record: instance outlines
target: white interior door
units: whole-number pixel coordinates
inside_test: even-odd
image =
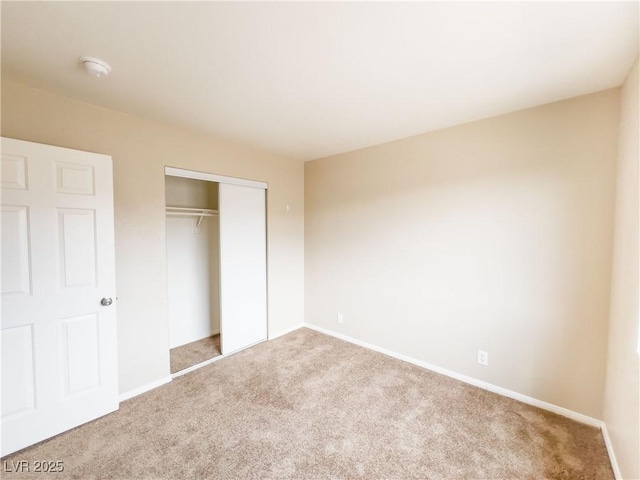
[[[1,452],[3,456],[115,410],[118,403],[116,305],[104,306],[111,298],[115,303],[115,277],[112,176],[112,161],[108,156],[2,138],[1,175],[2,244],[1,253],[1,311],[2,439]]]
[[[219,183],[220,272],[221,346],[223,355],[229,354],[267,339],[266,270],[266,229],[265,192],[264,188]]]

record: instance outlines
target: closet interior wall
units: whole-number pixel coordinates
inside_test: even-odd
[[[219,253],[219,227],[218,216],[201,217],[196,216],[166,215],[167,235],[167,256],[169,312],[170,324],[170,349],[220,333]],[[194,208],[218,211],[218,183],[166,175],[165,180],[166,207]]]

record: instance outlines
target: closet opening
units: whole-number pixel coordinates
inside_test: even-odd
[[[220,302],[219,203],[218,196],[219,186],[217,182],[165,175],[167,263],[168,283],[170,373],[175,374],[212,360],[221,355]]]
[[[267,339],[267,247],[266,196],[268,185],[264,182],[180,169],[165,166],[165,186],[169,329],[170,373],[175,377],[233,354]]]

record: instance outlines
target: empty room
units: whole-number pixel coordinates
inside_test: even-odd
[[[158,479],[640,479],[639,2],[189,2],[28,2],[1,1],[1,361],[1,478]]]

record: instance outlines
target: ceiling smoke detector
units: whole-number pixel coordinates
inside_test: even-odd
[[[106,76],[110,73],[111,69],[110,65],[103,61],[94,57],[84,56],[79,59],[85,68],[88,73],[99,78],[105,76]]]

